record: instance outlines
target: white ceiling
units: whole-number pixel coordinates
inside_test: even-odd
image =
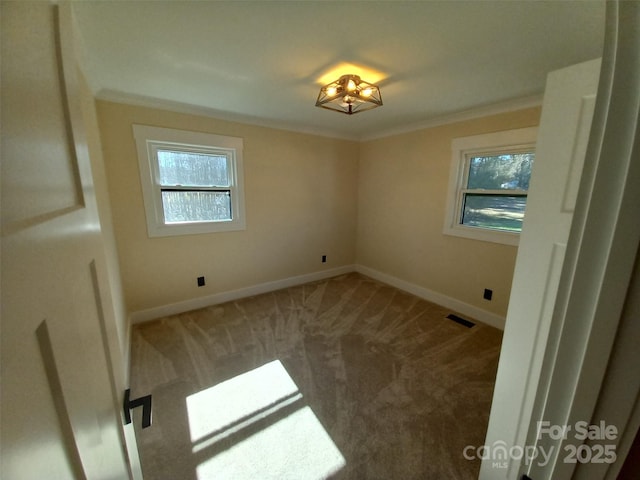
[[[178,109],[190,108],[222,118],[356,139],[370,138],[413,128],[459,113],[496,104],[528,105],[542,94],[547,72],[602,55],[605,8],[604,1],[388,1],[384,2],[328,1],[173,1],[78,1],[73,4],[81,37],[85,69],[90,85],[97,97],[169,106]],[[384,107],[350,116],[314,107],[322,77],[342,62],[377,71]]]

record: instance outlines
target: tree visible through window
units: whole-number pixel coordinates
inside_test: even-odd
[[[517,153],[502,153],[498,155],[471,155],[467,156],[468,168],[466,188],[461,189],[461,224],[469,226],[516,232],[521,231],[534,156],[534,152],[521,152]]]
[[[227,155],[217,155],[167,150],[157,150],[157,157],[164,216],[164,220],[166,224],[200,222],[225,221],[232,220],[230,180]]]
[[[513,245],[518,245],[524,219],[529,185],[535,158],[535,143],[537,135],[537,127],[527,127],[465,137],[453,138],[451,146],[451,164],[445,221],[443,233],[471,239]]]
[[[139,125],[134,125],[133,130],[136,141],[148,232],[150,237],[243,230],[245,226],[244,212],[242,156],[243,142],[241,138]]]

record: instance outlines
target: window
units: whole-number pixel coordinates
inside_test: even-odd
[[[535,156],[535,140],[538,128],[526,128],[488,134],[454,139],[452,143],[452,157],[447,215],[445,221],[444,233],[469,238],[506,244],[517,245],[524,217],[530,178]]]
[[[243,143],[241,138],[137,125],[133,125],[137,147],[148,233],[150,237],[241,230],[245,229],[242,174],[242,151]]]

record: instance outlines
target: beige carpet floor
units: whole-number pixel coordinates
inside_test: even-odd
[[[477,322],[471,329],[447,319],[448,310],[361,275],[354,273],[139,324],[133,329],[131,385],[132,397],[153,394],[153,426],[142,430],[137,412],[136,430],[145,480],[260,480],[267,479],[318,480],[323,479],[380,480],[476,479],[480,463],[463,458],[465,445],[481,446],[484,442],[501,341],[501,331]]]

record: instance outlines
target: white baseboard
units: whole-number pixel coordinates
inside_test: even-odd
[[[417,296],[423,299],[453,310],[457,312],[470,317],[481,322],[499,329],[504,330],[506,318],[453,298],[381,272],[362,265],[356,265],[355,270],[362,274]]]
[[[354,265],[346,265],[344,266],[263,283],[230,291],[222,292],[174,303],[139,311],[133,312],[129,315],[131,324],[136,324],[205,307],[256,295],[311,282],[355,271],[356,269]]]
[[[340,267],[263,283],[239,289],[205,296],[130,313],[130,324],[135,324],[218,304],[307,283],[355,271],[392,286],[467,316],[491,326],[504,330],[505,318],[477,307],[376,270],[362,265],[347,265]]]

